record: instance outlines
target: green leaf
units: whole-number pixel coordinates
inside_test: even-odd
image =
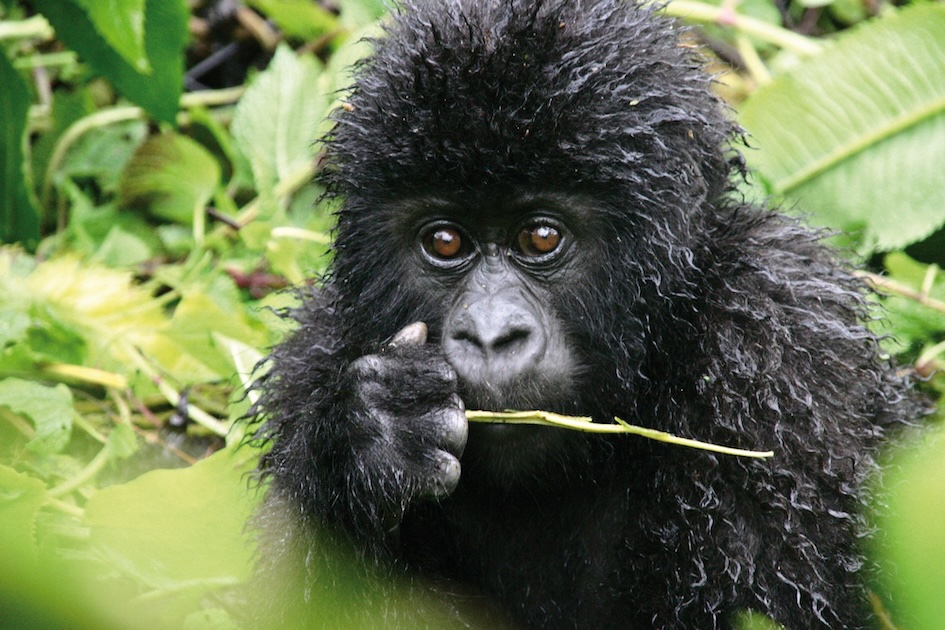
[[[184,296],[175,312],[166,336],[187,350],[187,354],[212,370],[217,378],[228,378],[234,373],[228,348],[218,346],[216,342],[217,334],[244,342],[262,346],[266,340],[264,334],[250,327],[245,316],[236,302],[229,308],[225,308],[206,294],[194,292]]]
[[[204,107],[191,107],[188,112],[190,117],[188,132],[188,136],[197,141],[215,157],[221,163],[224,181],[228,181],[233,186],[242,186],[251,187],[252,179],[248,164],[239,153],[227,128]],[[231,197],[223,196],[225,200],[232,204]]]
[[[756,92],[741,107],[741,121],[761,150],[748,153],[749,162],[769,184],[770,192],[786,196],[823,223],[839,230],[863,230],[858,236],[863,252],[896,249],[928,236],[945,222],[945,85],[945,4],[925,4],[911,7],[890,18],[875,21],[841,36],[836,43]]]
[[[887,502],[888,506],[879,510],[878,522],[882,535],[874,538],[874,550],[882,568],[880,576],[892,597],[897,626],[917,630],[939,630],[945,617],[945,599],[941,596],[945,589],[945,427],[939,425],[936,430],[928,432],[905,448],[900,447],[891,465],[886,467],[882,484],[885,489],[879,503]]]
[[[134,454],[138,450],[139,446],[137,435],[129,424],[125,423],[115,425],[109,433],[107,442],[108,456],[109,460],[113,461],[127,458]]]
[[[26,446],[32,451],[43,454],[53,454],[62,451],[68,443],[71,435],[73,412],[72,392],[64,385],[60,384],[53,387],[45,386],[34,382],[16,378],[7,378],[0,382],[0,406],[8,407],[16,413],[30,418],[33,422],[37,433]]]
[[[57,0],[36,0],[32,3],[47,19],[54,28],[59,39],[72,48],[97,72],[110,81],[120,93],[143,108],[154,118],[173,124],[177,114],[183,82],[183,52],[188,38],[187,23],[189,13],[185,0],[146,0],[144,43],[147,58],[150,62],[151,72],[143,73],[123,58],[96,30],[88,15],[74,3]]]
[[[88,582],[105,594],[125,591],[148,592],[148,597],[117,600],[115,614],[132,620],[149,619],[149,627],[181,627],[184,617],[198,608],[197,602],[207,593],[239,583],[251,574],[253,545],[244,530],[256,504],[255,494],[247,486],[246,473],[254,467],[256,454],[249,449],[221,451],[185,469],[151,471],[128,483],[109,487],[95,493],[86,504],[85,522],[91,528],[90,545],[108,560],[107,575]]]
[[[35,246],[39,238],[39,213],[30,194],[25,171],[24,146],[30,100],[28,88],[5,55],[0,51],[0,84],[3,94],[0,100],[0,242],[21,242],[30,247]]]
[[[29,316],[22,311],[14,308],[0,308],[0,349],[5,347],[25,340],[31,323]]]
[[[340,17],[343,24],[350,30],[354,31],[359,29],[378,20],[389,12],[390,5],[384,0],[360,0],[357,2],[346,2],[343,7]]]
[[[25,549],[35,551],[36,542],[34,538],[35,523],[39,510],[46,500],[46,488],[43,482],[35,478],[17,471],[7,466],[0,465],[0,541],[4,541],[0,548],[0,558],[4,557],[8,551],[17,554],[22,554]]]
[[[189,138],[173,133],[166,133],[149,139],[137,149],[125,169],[120,184],[120,196],[123,204],[148,208],[153,214],[161,218],[189,225],[203,224],[206,207],[220,181],[221,173],[219,164],[215,158],[199,144]]]
[[[100,190],[107,192],[116,192],[123,169],[135,151],[148,137],[148,126],[145,121],[136,120],[123,122],[96,129],[83,135],[71,148],[57,171],[53,176],[57,184],[63,189],[67,188],[65,181],[69,178],[94,178]],[[69,194],[67,189],[64,194]]]
[[[43,131],[32,144],[30,154],[32,165],[32,171],[38,177],[44,177],[47,173],[49,163],[63,135],[74,123],[95,111],[95,102],[87,86],[62,86],[52,92],[52,110],[50,118],[51,126]],[[58,169],[54,169],[53,175],[59,175]]]
[[[71,0],[84,10],[97,31],[120,56],[140,73],[149,73],[151,69],[144,47],[145,17],[145,0]]]
[[[138,349],[149,355],[167,346],[167,340],[161,333],[168,321],[162,301],[154,299],[150,289],[136,285],[131,271],[117,271],[99,265],[82,263],[72,255],[44,261],[31,270],[26,277],[0,278],[0,286],[20,301],[29,300],[28,306],[32,321],[28,348],[37,359],[45,355],[56,361],[87,365],[132,376],[137,373],[131,359]],[[11,359],[0,355],[4,363]]]
[[[231,129],[238,148],[249,160],[253,171],[256,187],[260,191],[271,190],[275,184],[305,167],[314,159],[313,144],[320,122],[326,114],[327,98],[313,95],[312,87],[318,80],[321,70],[317,62],[311,57],[298,57],[287,47],[280,45],[267,69],[259,75],[243,96],[237,106]]]
[[[290,36],[305,40],[312,40],[339,29],[338,18],[328,10],[309,0],[247,0],[246,4],[260,11],[273,20],[283,32]]]
[[[93,261],[100,262],[108,266],[117,268],[124,267],[131,267],[144,262],[154,255],[153,249],[140,237],[124,229],[119,225],[113,225],[92,258]]]

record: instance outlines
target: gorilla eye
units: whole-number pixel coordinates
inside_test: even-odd
[[[519,234],[517,243],[519,251],[527,256],[532,257],[539,257],[549,254],[557,249],[561,240],[561,234],[558,229],[550,225],[544,224],[540,224],[524,228]]]
[[[437,226],[426,233],[422,240],[423,247],[427,254],[437,260],[450,261],[463,257],[470,252],[470,245],[464,241],[463,235],[457,228],[450,226]]]

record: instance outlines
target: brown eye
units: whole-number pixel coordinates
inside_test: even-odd
[[[518,240],[518,246],[521,252],[528,256],[536,257],[551,253],[559,246],[561,238],[560,232],[555,228],[549,225],[536,225],[525,228],[519,233]]]
[[[423,245],[426,251],[431,255],[436,258],[447,260],[454,258],[463,252],[464,246],[461,233],[457,229],[450,227],[440,227],[429,232],[423,241]]]

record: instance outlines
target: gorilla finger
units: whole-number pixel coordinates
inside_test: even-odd
[[[350,364],[349,369],[359,376],[366,377],[376,377],[385,372],[385,364],[383,359],[377,355],[371,354],[362,356],[356,359]]]
[[[461,474],[460,462],[456,457],[445,451],[439,450],[432,456],[433,473],[429,477],[423,489],[425,494],[431,498],[444,498],[455,490],[459,482]]]
[[[399,346],[414,345],[420,345],[425,344],[428,336],[428,330],[427,325],[420,321],[409,324],[396,333],[388,345],[391,349]]]
[[[451,398],[453,406],[442,409],[436,413],[435,418],[440,434],[440,444],[450,453],[457,457],[461,456],[465,447],[468,435],[468,422],[466,418],[462,401],[455,393]]]
[[[458,379],[458,375],[454,368],[449,363],[444,360],[440,361],[432,361],[427,367],[428,371],[432,372],[441,384],[450,384],[455,383]]]

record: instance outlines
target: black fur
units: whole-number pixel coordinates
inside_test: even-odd
[[[863,486],[875,469],[875,452],[888,430],[916,414],[918,407],[862,322],[869,316],[861,285],[814,234],[791,219],[741,201],[732,188],[744,172],[731,143],[741,139],[689,48],[680,44],[675,24],[623,0],[408,0],[399,8],[372,56],[357,68],[355,86],[328,139],[323,179],[340,206],[331,274],[292,315],[299,328],[272,353],[272,369],[259,383],[260,440],[271,443],[260,469],[271,485],[261,521],[267,530],[266,562],[277,573],[284,555],[307,557],[307,584],[318,584],[318,542],[327,536],[353,542],[367,565],[388,562],[419,574],[443,576],[482,588],[520,623],[533,627],[726,628],[734,611],[750,607],[791,628],[869,628],[861,539],[868,534]],[[457,379],[439,344],[451,304],[418,273],[409,251],[411,199],[459,199],[465,208],[501,207],[508,198],[547,192],[577,206],[580,258],[536,293],[561,329],[573,363],[567,388],[518,387],[506,400],[488,398]],[[724,456],[627,436],[607,437],[536,427],[513,449],[489,449],[471,428],[458,487],[449,486],[448,441],[456,435],[457,390],[469,406],[532,406],[609,421],[613,417],[706,441],[776,453],[767,461]],[[400,348],[385,345],[402,327],[416,320],[429,324],[430,344]]]

